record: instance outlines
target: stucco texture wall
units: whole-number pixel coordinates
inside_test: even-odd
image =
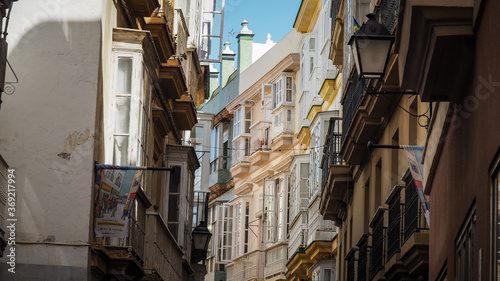
[[[9,60],[19,80],[12,95],[2,95],[3,103],[0,112],[0,152],[11,168],[15,168],[17,197],[16,212],[16,227],[17,263],[66,265],[80,267],[87,266],[88,249],[79,247],[89,242],[93,161],[95,117],[100,57],[101,26],[100,22],[102,2],[97,0],[63,0],[47,1],[25,0],[14,3],[9,28]],[[0,280],[16,280],[10,274],[7,278],[1,275],[7,271],[0,267]],[[48,243],[38,250],[26,243]],[[14,79],[12,72],[7,70],[7,82]],[[86,279],[86,270],[80,269],[81,279]],[[59,247],[58,244],[78,245],[73,247]],[[5,265],[5,256],[0,263]]]

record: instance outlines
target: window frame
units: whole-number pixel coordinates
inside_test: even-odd
[[[145,158],[141,159],[140,148],[147,148],[145,137],[149,129],[150,103],[150,83],[146,73],[146,68],[144,64],[142,50],[133,51],[116,48],[113,51],[113,67],[114,71],[111,94],[110,113],[111,124],[109,128],[110,132],[108,143],[113,149],[111,149],[108,156],[112,163],[118,165],[140,165],[144,164]],[[119,68],[119,64],[122,59],[131,59],[130,93],[118,93]],[[130,102],[128,110],[128,132],[117,132],[117,125],[118,111],[117,107],[119,98],[130,98]],[[127,152],[126,159],[117,159],[115,141],[115,137],[127,137]],[[143,129],[147,131],[141,133]]]
[[[500,223],[500,210],[498,209],[500,204],[500,148],[496,154],[494,159],[490,166],[489,176],[490,180],[491,192],[491,220],[490,224],[491,228],[491,236],[490,240],[491,244],[490,251],[490,268],[491,280],[497,280],[500,273],[498,263],[500,260],[500,254],[498,254],[500,250],[500,234],[498,230],[498,226]]]
[[[476,216],[477,216],[475,203],[473,203],[459,231],[455,240],[455,280],[457,281],[474,280],[475,268],[475,255],[476,224],[477,226]],[[459,250],[464,250],[466,255],[465,260],[465,265],[463,261],[459,255]],[[462,274],[468,275],[464,277]],[[465,266],[467,265],[470,267]]]

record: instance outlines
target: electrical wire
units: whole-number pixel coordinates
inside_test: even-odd
[[[401,106],[398,101],[388,97],[388,96],[381,93],[382,94],[377,94],[377,96],[381,95],[387,99],[393,102],[397,102],[396,105],[402,110],[407,113],[411,116],[418,118],[417,121],[417,122],[419,126],[424,128],[427,130],[429,126],[430,117],[426,115],[429,111],[431,106],[430,103],[426,111],[422,114],[417,115],[412,113]],[[424,117],[426,118],[426,122],[425,124],[421,124],[420,122],[420,118],[421,118]]]
[[[304,150],[311,149],[319,149],[324,147],[327,145],[322,145],[320,146],[308,147],[304,149],[299,148],[281,149],[273,150],[269,149],[264,151],[275,152],[296,151],[300,152]],[[224,149],[223,147],[209,146],[199,144],[197,145],[201,145],[204,149]],[[248,150],[245,148],[227,148],[228,151],[243,151]],[[210,153],[210,151],[200,150],[195,150],[195,152],[201,152]],[[193,143],[189,141],[184,141],[186,145],[192,145]]]

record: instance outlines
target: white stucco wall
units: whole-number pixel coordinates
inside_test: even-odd
[[[101,17],[103,2],[98,0],[56,0],[50,1],[25,0],[14,3],[8,33],[9,53],[8,58],[19,79],[15,92],[11,95],[2,95],[3,104],[0,113],[0,152],[11,168],[15,168],[17,197],[16,214],[16,244],[43,242],[52,246],[41,246],[44,250],[36,250],[38,246],[27,244],[19,245],[17,249],[17,263],[48,264],[78,266],[87,266],[88,249],[77,246],[69,247],[64,245],[85,245],[89,240],[91,218],[93,158],[96,106],[96,101],[99,90],[98,80],[100,63],[101,37]],[[7,70],[7,81],[13,81],[12,71]],[[4,264],[5,256],[0,263]]]

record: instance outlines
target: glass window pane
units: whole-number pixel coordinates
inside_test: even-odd
[[[173,194],[169,194],[169,207],[168,218],[168,222],[178,222],[179,218],[179,212],[178,199],[179,195]]]
[[[286,93],[286,102],[292,102],[292,90],[287,90]]]
[[[123,58],[118,58],[118,66],[116,86],[116,90],[117,90],[116,94],[125,95],[130,95],[131,93],[132,75],[132,65],[133,61],[132,58],[127,58],[121,57]]]
[[[180,187],[181,174],[181,170],[180,166],[173,166],[171,167],[175,168],[175,172],[170,175],[169,189],[170,195],[170,197],[172,193],[179,193]]]
[[[250,130],[251,122],[250,120],[246,121],[245,122],[245,133],[250,134]]]
[[[115,133],[122,134],[128,134],[129,132],[130,122],[130,118],[131,98],[129,97],[116,97],[115,108]]]
[[[129,165],[128,148],[129,140],[129,136],[116,136],[115,135],[114,140],[113,161],[115,165]]]
[[[329,269],[325,269],[324,274],[324,280],[327,281],[331,281],[331,270]]]
[[[310,51],[314,51],[315,49],[315,38],[310,38],[309,43],[309,49]]]

